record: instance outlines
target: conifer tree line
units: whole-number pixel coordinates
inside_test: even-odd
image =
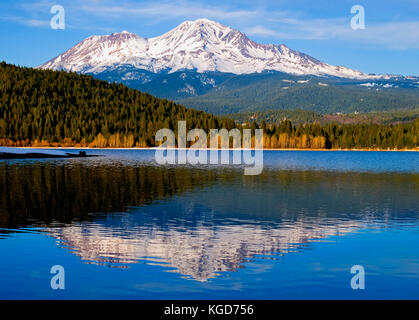
[[[177,121],[186,120],[187,129],[200,128],[209,134],[210,129],[228,129],[239,128],[264,129],[264,148],[348,149],[359,148],[390,149],[418,148],[419,136],[419,119],[412,123],[392,125],[357,124],[345,125],[329,124],[325,125],[309,124],[295,126],[291,122],[286,120],[276,124],[256,123],[242,126],[230,118],[217,116],[185,107],[165,99],[160,99],[122,85],[94,79],[90,76],[73,73],[19,67],[2,62],[0,66],[0,146],[69,146],[109,147],[149,147],[157,145],[154,139],[157,131],[162,128],[171,128],[177,135]]]
[[[294,126],[290,121],[286,120],[278,124],[269,126],[262,122],[261,127],[264,128],[264,148],[280,148],[325,149],[416,149],[419,145],[419,118],[412,123],[392,125],[364,124],[347,124],[343,125],[330,123],[326,125],[314,124],[309,124]]]
[[[217,117],[204,112],[186,108],[164,99],[160,99],[119,84],[96,80],[89,76],[72,73],[16,67],[2,62],[0,66],[0,137],[2,145],[32,146],[37,145],[71,145],[78,144],[83,146],[104,147],[143,147],[155,145],[154,137],[158,129],[165,128],[177,130],[177,120],[186,120],[188,129],[201,128],[207,131],[211,128],[224,127],[230,129],[236,125],[232,119]]]

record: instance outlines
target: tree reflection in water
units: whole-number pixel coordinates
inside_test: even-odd
[[[85,262],[124,268],[141,261],[151,264],[163,265],[189,278],[201,281],[216,277],[222,272],[239,270],[246,261],[258,255],[274,258],[307,248],[311,242],[360,231],[366,227],[389,227],[400,221],[417,223],[417,195],[419,191],[419,175],[394,173],[349,173],[309,171],[266,171],[259,177],[244,177],[241,170],[212,170],[180,167],[166,168],[149,165],[133,166],[116,164],[90,165],[77,162],[72,165],[63,165],[58,162],[36,162],[29,164],[4,163],[0,165],[0,226],[5,234],[21,227],[36,226],[42,231],[59,240],[59,245],[68,248]]]

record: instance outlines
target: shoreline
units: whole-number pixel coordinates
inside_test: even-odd
[[[271,151],[327,151],[334,152],[338,151],[359,152],[365,151],[366,152],[419,152],[419,148],[413,149],[370,149],[366,148],[362,149],[310,149],[288,148],[259,148],[257,149],[253,148],[249,149],[249,148],[224,149],[218,148],[219,149],[207,148],[199,148],[198,150],[205,150],[209,151],[214,150],[227,150],[232,151],[236,150],[240,151],[244,150]],[[113,148],[109,147],[101,148],[77,147],[10,147],[8,148],[29,149],[27,150],[33,149],[58,150],[62,149],[71,150],[158,150],[158,147],[143,147],[121,148]],[[191,148],[169,148],[176,150],[191,150]]]

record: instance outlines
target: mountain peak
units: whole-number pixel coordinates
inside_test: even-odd
[[[185,21],[178,26],[179,27],[186,25],[205,26],[215,26],[225,28],[227,27],[218,22],[205,18],[198,18],[200,19],[193,20],[189,20]]]
[[[284,45],[272,45],[258,44],[239,31],[216,22],[205,18],[192,21],[185,21],[175,28],[160,36],[148,39],[142,38],[135,34],[124,31],[106,36],[95,36],[88,38],[69,50],[41,66],[40,68],[67,70],[89,73],[97,73],[124,65],[157,73],[163,71],[173,72],[185,69],[194,69],[201,73],[211,71],[215,71],[239,74],[262,72],[271,70],[294,74],[326,75],[350,78],[365,78],[370,77],[361,72],[343,67],[335,67],[319,61],[305,54],[290,49]]]

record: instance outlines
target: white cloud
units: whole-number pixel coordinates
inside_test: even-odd
[[[347,35],[349,40],[355,40],[361,43],[368,43],[382,45],[386,47],[398,50],[411,49],[419,49],[419,21],[404,22],[395,22],[383,23],[372,25],[367,25],[365,30],[356,30],[361,32],[355,32]]]
[[[16,23],[32,27],[40,27],[49,26],[49,24],[50,22],[46,20],[34,19],[27,19],[22,17],[9,15],[11,16],[0,16],[0,20],[10,21]]]
[[[22,21],[23,24],[25,24],[29,26],[39,27],[48,26],[50,25],[50,21],[41,20],[35,19],[28,19],[30,20]]]
[[[392,21],[376,23],[366,21],[366,30],[352,30],[350,26],[351,16],[349,12],[347,16],[323,19],[312,18],[309,12],[283,11],[270,11],[260,6],[255,9],[237,9],[226,2],[225,5],[210,5],[198,0],[148,2],[127,0],[62,0],[62,4],[66,10],[66,15],[71,15],[67,21],[72,21],[71,27],[75,29],[109,30],[120,22],[131,21],[136,21],[140,24],[156,24],[164,20],[168,21],[173,20],[180,21],[201,18],[207,18],[224,23],[242,31],[252,37],[265,38],[270,42],[276,43],[291,39],[301,40],[341,41],[352,45],[370,45],[400,50],[419,48],[419,20],[405,21]],[[21,9],[25,18],[14,16],[6,18],[17,23],[35,27],[47,27],[51,16],[49,9],[54,4],[53,0],[46,0],[32,1],[26,0],[14,6]],[[93,23],[98,17],[100,22]]]
[[[279,37],[280,35],[280,33],[272,29],[270,29],[260,25],[259,25],[249,28],[246,29],[246,33],[249,35],[259,36],[266,37],[270,37],[274,36],[275,37]]]
[[[109,6],[97,5],[94,2],[81,5],[79,9],[92,14],[101,15],[117,16],[124,15],[142,17],[152,17],[161,20],[166,20],[174,18],[192,19],[205,17],[211,19],[242,19],[255,17],[259,14],[257,11],[247,10],[234,10],[228,7],[210,6],[194,2],[182,1],[180,2],[173,2],[141,4],[142,5],[131,3],[122,5],[112,2]]]
[[[150,18],[156,21],[175,19],[174,18],[183,20],[201,18],[207,18],[220,21],[229,24],[251,36],[268,38],[271,42],[291,39],[302,40],[322,40],[326,41],[335,40],[343,41],[355,44],[370,44],[395,49],[419,48],[419,21],[403,22],[388,22],[369,24],[367,19],[366,30],[353,30],[350,26],[351,16],[348,11],[348,16],[324,19],[314,19],[301,12],[278,11],[274,12],[261,8],[253,10],[235,10],[227,6],[211,6],[198,2],[182,1],[139,4],[131,1],[125,2],[121,5],[116,1],[110,0],[105,4],[98,5],[97,1],[90,1],[80,6],[80,10],[93,14],[114,17],[125,17],[130,18],[135,17]]]
[[[258,25],[251,27],[245,28],[245,32],[250,36],[254,36],[278,39],[317,40],[336,40],[365,45],[365,44],[376,45],[398,50],[411,49],[409,48],[419,49],[419,21],[391,22],[373,23],[367,24],[365,29],[361,30],[353,30],[350,26],[350,18],[322,19],[296,19],[288,18],[286,19],[270,19],[269,27]]]

